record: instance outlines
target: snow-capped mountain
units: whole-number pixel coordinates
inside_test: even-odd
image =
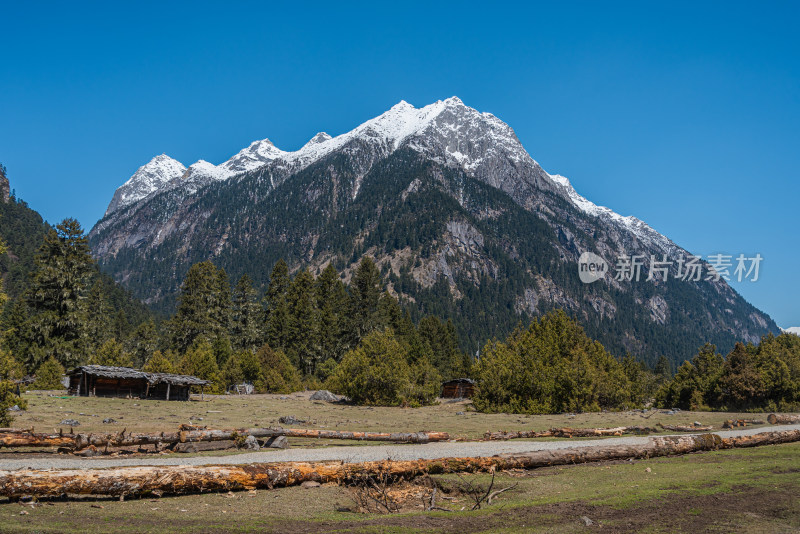
[[[585,328],[615,350],[687,356],[709,338],[725,349],[738,340],[757,341],[760,335],[779,329],[770,318],[747,303],[722,280],[680,284],[650,279],[639,286],[612,279],[586,287],[577,280],[577,260],[583,251],[595,252],[613,266],[619,254],[674,258],[690,254],[639,219],[598,206],[576,192],[566,177],[546,172],[525,150],[511,127],[490,113],[479,112],[453,97],[419,108],[403,101],[352,130],[334,137],[321,131],[296,151],[283,151],[267,139],[255,142],[218,166],[202,160],[187,167],[162,155],[158,165],[147,164],[116,192],[105,217],[90,231],[90,243],[101,266],[153,305],[169,307],[189,264],[211,258],[235,277],[246,272],[259,283],[265,283],[273,262],[282,256],[295,268],[305,265],[317,269],[332,261],[344,269],[364,253],[373,254],[392,280],[393,290],[418,305],[441,308],[442,290],[433,290],[444,279],[461,314],[477,313],[464,319],[463,336],[503,335],[519,321],[556,306],[582,317]],[[489,298],[492,321],[483,316]],[[169,161],[170,172],[158,172]]]
[[[783,332],[793,334],[800,336],[800,327],[788,327],[790,328],[783,329],[782,328]]]
[[[277,163],[296,172],[350,143],[358,140],[377,145],[387,156],[408,140],[412,148],[435,157],[444,156],[447,162],[484,177],[492,185],[501,188],[511,178],[493,171],[499,160],[512,165],[529,165],[537,171],[530,180],[541,185],[547,175],[527,153],[510,127],[489,113],[480,113],[466,106],[456,96],[418,109],[403,100],[383,114],[342,135],[333,138],[323,131],[317,134],[297,151],[284,151],[278,148],[268,139],[255,142],[218,166],[201,159],[187,168],[180,163],[164,155],[158,156],[137,171],[117,192],[107,210],[106,216],[121,208],[136,203],[161,190],[185,188],[190,195],[207,183],[228,179],[234,176],[257,169],[271,163]]]
[[[131,176],[129,180],[117,189],[106,211],[106,216],[119,209],[136,203],[164,187],[172,180],[182,177],[187,170],[184,165],[162,153],[143,166],[142,166]]]

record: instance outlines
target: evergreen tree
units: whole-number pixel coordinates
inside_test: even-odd
[[[159,335],[154,321],[150,320],[139,325],[126,343],[127,349],[131,356],[134,367],[142,367],[158,349],[159,345]]]
[[[16,390],[15,385],[11,380],[21,378],[22,372],[22,366],[9,352],[4,349],[2,342],[4,337],[0,335],[0,426],[5,427],[9,427],[13,421],[9,411],[15,405],[21,409],[27,409],[26,401],[14,394]],[[7,298],[3,288],[3,282],[0,276],[0,307],[6,303]],[[0,255],[5,254],[5,244],[0,239]]]
[[[274,350],[268,345],[264,345],[258,351],[256,355],[260,365],[262,379],[255,384],[257,392],[276,393],[290,393],[303,389],[298,371],[292,364],[286,354],[281,351]]]
[[[28,346],[28,368],[35,368],[51,355],[63,365],[74,366],[85,360],[88,334],[86,299],[87,286],[92,270],[92,262],[87,240],[79,223],[74,219],[66,219],[47,233],[36,260],[36,270],[33,275],[28,293],[28,302],[33,314],[30,331],[32,338]]]
[[[316,281],[316,297],[318,312],[318,329],[319,359],[324,362],[330,359],[337,363],[343,354],[343,338],[347,297],[346,287],[341,281],[337,272],[333,265],[329,264],[322,272]]]
[[[316,301],[314,287],[314,278],[306,268],[296,275],[289,288],[287,296],[288,316],[286,351],[291,361],[307,374],[313,374],[320,356],[317,332]]]
[[[178,306],[175,316],[171,319],[169,327],[173,347],[180,352],[184,352],[201,338],[211,341],[228,334],[229,294],[226,290],[227,278],[223,271],[219,271],[209,260],[194,265],[190,268],[183,283],[178,301]]]
[[[350,346],[356,346],[364,336],[378,328],[380,323],[379,310],[379,302],[382,290],[382,283],[380,273],[371,257],[364,256],[361,261],[352,279],[349,287],[350,297],[348,324],[348,338]]]
[[[132,360],[130,355],[124,351],[122,344],[118,342],[114,339],[110,339],[101,345],[92,355],[88,362],[93,365],[128,367],[132,367]]]
[[[51,356],[36,370],[35,381],[32,388],[43,390],[62,389],[61,381],[64,374],[64,368],[54,356]]]
[[[176,373],[175,358],[171,352],[163,353],[160,351],[155,351],[146,362],[142,370],[146,372],[155,373]]]
[[[202,379],[211,381],[208,391],[212,393],[222,393],[224,388],[211,344],[205,339],[199,339],[196,343],[187,350],[179,366],[182,373],[195,376]]]
[[[266,310],[266,327],[265,327],[267,343],[275,349],[285,349],[289,322],[288,313],[287,294],[290,283],[287,264],[281,259],[276,262],[270,277],[270,280],[264,300],[264,306]]]
[[[558,413],[570,411],[598,411],[603,408],[618,409],[632,403],[630,383],[620,363],[597,342],[590,339],[577,322],[570,318],[562,311],[548,313],[540,320],[533,321],[527,329],[518,328],[503,342],[489,342],[475,365],[476,393],[473,402],[478,410],[492,412],[538,413]]]
[[[263,309],[258,303],[257,294],[249,277],[246,273],[238,281],[233,291],[232,298],[231,325],[231,338],[234,349],[255,351],[262,343],[264,318]]]
[[[104,343],[112,337],[112,326],[111,322],[112,310],[103,292],[102,285],[98,279],[92,286],[89,292],[87,300],[87,331],[89,348],[90,354],[96,350]]]

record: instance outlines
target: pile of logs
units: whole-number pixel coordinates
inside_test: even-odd
[[[176,494],[281,487],[301,484],[306,481],[344,483],[366,475],[387,474],[393,478],[409,478],[428,473],[484,472],[494,469],[531,469],[548,466],[674,455],[725,448],[744,447],[800,441],[800,430],[791,430],[724,439],[714,434],[654,437],[644,444],[570,448],[538,451],[521,454],[504,454],[491,457],[461,458],[444,458],[432,460],[365,462],[358,463],[330,462],[295,462],[240,465],[174,466],[149,466],[95,469],[0,471],[0,495],[15,498],[24,496],[97,495],[128,496]]]
[[[726,429],[730,428],[734,428],[745,427],[751,425],[764,425],[766,421],[754,419],[739,419],[737,420],[726,420],[723,424],[722,428]]]

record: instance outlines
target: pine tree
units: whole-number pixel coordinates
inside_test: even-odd
[[[36,389],[48,390],[51,389],[62,389],[61,379],[64,374],[64,368],[53,355],[38,368],[35,376],[36,380],[33,386]]]
[[[222,393],[224,387],[213,351],[211,344],[206,339],[199,339],[193,346],[189,348],[181,361],[180,366],[181,372],[212,382],[208,391],[212,393]]]
[[[180,352],[184,352],[200,338],[211,341],[223,336],[228,336],[229,288],[226,292],[227,278],[224,271],[218,270],[209,260],[194,265],[189,269],[181,289],[181,293],[178,298],[178,307],[175,315],[170,321],[169,327],[173,347]]]
[[[378,307],[382,289],[382,283],[380,273],[371,257],[364,256],[361,261],[352,279],[349,287],[350,293],[350,299],[348,327],[348,335],[350,346],[356,346],[364,336],[373,331],[379,326],[380,320]]]
[[[274,349],[285,349],[288,330],[288,315],[287,294],[290,283],[287,264],[281,259],[276,262],[270,277],[270,280],[264,300],[264,306],[266,310],[266,327],[265,327],[267,343]]]
[[[127,349],[131,355],[133,366],[138,367],[143,366],[157,350],[159,346],[159,335],[154,321],[150,320],[139,325],[136,329],[133,334],[126,342]]]
[[[146,362],[142,369],[143,371],[153,373],[176,373],[175,358],[171,352],[163,353],[160,351],[155,351]]]
[[[74,219],[66,219],[47,233],[36,259],[36,270],[33,275],[28,293],[28,302],[33,314],[31,325],[32,340],[29,346],[29,367],[34,368],[51,356],[66,366],[74,366],[85,360],[88,334],[86,296],[87,286],[92,270],[92,261],[87,240],[79,223]]]
[[[110,339],[101,345],[97,350],[89,359],[89,363],[93,365],[128,367],[132,367],[132,360],[130,355],[124,351],[122,344],[118,342],[114,339]]]
[[[343,340],[347,294],[346,289],[333,265],[329,264],[318,277],[316,283],[316,295],[318,315],[319,357],[322,362],[332,359],[337,362],[342,358],[344,345]]]
[[[111,320],[112,310],[103,292],[102,285],[98,279],[92,286],[89,292],[87,300],[87,330],[89,349],[90,354],[96,350],[105,342],[112,337],[112,327]]]
[[[2,346],[3,336],[0,336],[0,426],[5,427],[10,426],[13,421],[9,411],[15,405],[23,410],[27,408],[26,401],[16,395],[16,389],[14,384],[10,379],[21,378],[22,371],[21,364]],[[3,290],[3,281],[0,277],[0,309],[6,303],[7,299],[5,292]],[[0,255],[4,254],[6,250],[5,245],[0,239]]]
[[[287,354],[294,363],[307,374],[313,374],[320,357],[317,329],[316,301],[314,287],[314,278],[306,268],[296,275],[289,288],[287,296],[288,312],[288,322],[286,348]]]
[[[245,274],[238,281],[233,291],[232,297],[231,332],[232,346],[237,350],[255,350],[262,344],[264,317],[263,308],[258,304],[257,295],[249,276]]]

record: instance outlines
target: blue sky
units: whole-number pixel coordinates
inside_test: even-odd
[[[771,315],[782,327],[800,325],[800,247],[799,182],[800,154],[800,39],[797,35],[798,8],[789,3],[679,3],[534,3],[500,6],[489,3],[323,3],[289,7],[257,2],[161,2],[33,3],[17,2],[3,4],[3,45],[0,49],[0,155],[18,195],[52,222],[74,215],[88,230],[102,215],[116,187],[153,156],[164,152],[188,165],[201,158],[218,164],[254,140],[269,137],[280,149],[297,149],[318,131],[341,134],[404,99],[418,107],[456,94],[469,106],[494,113],[513,127],[529,152],[547,171],[568,176],[579,193],[624,215],[633,214],[696,254],[762,254],[760,281],[733,284],[748,300]]]

